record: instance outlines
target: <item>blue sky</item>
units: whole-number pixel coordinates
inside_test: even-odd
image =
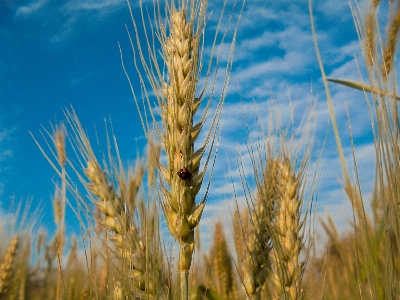
[[[111,118],[122,158],[126,164],[135,159],[137,151],[142,151],[146,144],[140,122],[127,80],[122,70],[118,42],[127,58],[126,64],[131,63],[129,40],[124,23],[132,28],[126,0],[57,0],[11,1],[3,0],[0,4],[0,193],[0,213],[7,214],[11,201],[33,197],[33,207],[41,202],[44,207],[41,224],[50,228],[53,224],[51,200],[55,191],[52,182],[57,177],[35,144],[29,132],[40,139],[41,126],[50,129],[49,122],[55,124],[64,119],[62,109],[72,105],[90,136],[94,138],[95,127],[101,133],[105,118]],[[245,143],[247,136],[242,107],[244,107],[249,120],[250,136],[256,136],[255,120],[258,114],[265,117],[268,113],[266,104],[273,98],[282,113],[283,124],[289,120],[289,94],[294,108],[294,118],[298,123],[311,99],[318,98],[317,112],[316,147],[322,145],[326,137],[326,144],[321,160],[321,175],[318,208],[320,212],[330,212],[342,229],[351,216],[350,206],[340,187],[341,170],[332,131],[319,69],[312,40],[307,0],[279,1],[247,0],[238,32],[231,80],[222,118],[222,132],[210,198],[202,222],[202,227],[211,228],[216,219],[227,219],[232,192],[230,179],[239,180],[235,158],[240,154],[248,167],[249,162]],[[313,5],[321,53],[328,76],[358,80],[359,76],[354,57],[361,58],[359,45],[349,5],[347,0],[315,1]],[[348,103],[362,183],[368,194],[373,176],[373,150],[371,143],[369,116],[362,93],[343,87],[331,85],[334,101],[348,161],[352,162],[344,102]],[[208,29],[214,30],[222,5],[211,2],[208,9],[211,14]],[[139,19],[137,3],[133,2],[133,15]],[[239,12],[238,6],[234,11],[234,19]],[[228,0],[228,8],[232,7],[233,1]],[[74,224],[74,215],[67,218]],[[151,6],[151,1],[146,1],[145,5]],[[228,164],[233,171],[229,175]]]

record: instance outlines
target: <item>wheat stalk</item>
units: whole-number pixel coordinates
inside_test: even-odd
[[[205,204],[204,200],[196,205],[195,198],[202,184],[204,173],[199,173],[200,160],[204,152],[203,147],[194,152],[194,143],[200,132],[202,122],[193,127],[193,117],[200,103],[200,99],[195,99],[198,51],[199,35],[193,35],[193,23],[188,23],[184,6],[180,11],[171,11],[170,35],[163,45],[170,82],[163,82],[163,95],[166,100],[161,107],[163,123],[166,130],[163,143],[167,158],[167,167],[160,165],[165,181],[169,186],[170,191],[163,185],[163,193],[166,200],[162,205],[168,228],[171,233],[180,244],[179,264],[178,269],[181,275],[180,279],[183,286],[182,299],[187,299],[187,278],[191,264],[192,256],[194,249],[194,228],[198,225]],[[181,178],[179,173],[181,169],[186,173],[188,178]]]
[[[179,244],[180,249],[178,269],[181,285],[181,299],[188,300],[188,276],[195,244],[194,231],[200,220],[207,198],[208,188],[202,200],[196,203],[195,199],[202,184],[216,139],[219,120],[227,86],[232,60],[233,42],[230,51],[220,101],[217,106],[210,128],[202,145],[195,147],[209,108],[215,82],[215,76],[213,81],[209,100],[206,104],[206,108],[196,124],[195,116],[204,97],[204,93],[208,84],[213,59],[210,60],[204,86],[200,92],[200,96],[196,97],[202,66],[202,60],[203,38],[206,20],[207,0],[180,0],[177,6],[174,1],[165,1],[166,18],[160,14],[159,1],[156,6],[154,31],[162,48],[161,56],[166,68],[167,76],[164,76],[163,68],[159,66],[157,47],[149,42],[154,39],[148,37],[146,46],[149,53],[150,61],[146,61],[138,35],[137,25],[131,12],[136,35],[136,46],[129,34],[133,52],[138,51],[141,63],[156,97],[161,111],[162,129],[157,125],[157,119],[139,67],[137,69],[143,88],[146,92],[144,96],[150,113],[142,113],[129,76],[127,72],[121,55],[124,70],[130,83],[133,95],[140,114],[143,125],[148,141],[152,135],[153,125],[149,124],[146,116],[150,115],[159,138],[166,157],[166,164],[158,163],[161,176],[160,184],[163,196],[162,207],[169,231]],[[208,152],[202,172],[200,168],[200,160]],[[216,38],[210,52],[213,58],[216,46]],[[146,15],[142,8],[142,16]],[[233,40],[237,34],[235,29]],[[222,41],[226,38],[224,33]]]
[[[65,140],[64,127],[62,124],[55,133],[55,146],[58,156],[58,161],[61,167],[61,178],[62,182],[61,187],[61,200],[58,196],[60,192],[56,191],[55,208],[55,218],[57,223],[59,227],[59,232],[60,236],[58,248],[58,256],[59,260],[58,277],[56,300],[60,299],[62,274],[62,264],[64,244],[65,218],[66,196],[66,171],[65,167],[66,161],[66,153]]]

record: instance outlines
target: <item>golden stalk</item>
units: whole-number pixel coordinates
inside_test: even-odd
[[[59,260],[58,277],[57,289],[56,300],[60,299],[62,274],[62,263],[64,244],[65,218],[66,194],[66,172],[65,168],[66,158],[66,150],[65,145],[64,128],[62,124],[61,127],[56,131],[55,136],[55,146],[58,156],[58,161],[62,169],[61,174],[61,178],[62,182],[61,187],[61,199],[56,199],[55,208],[56,216],[56,220],[59,219],[57,223],[59,227],[59,232],[60,236],[58,248],[58,256]],[[59,192],[57,190],[56,195],[58,196]],[[59,205],[59,207],[56,206]]]

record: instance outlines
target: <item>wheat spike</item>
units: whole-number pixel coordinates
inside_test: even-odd
[[[243,233],[242,229],[240,219],[239,211],[237,210],[236,210],[233,216],[234,234],[234,241],[237,255],[237,259],[239,264],[241,263],[244,257],[245,250],[245,246],[244,242]],[[240,274],[242,277],[242,272]]]
[[[215,229],[213,251],[213,268],[216,280],[216,289],[219,295],[220,295],[225,299],[232,299],[235,293],[236,287],[232,266],[231,257],[226,240],[224,235],[222,226],[220,222],[217,222]]]
[[[395,15],[395,16],[391,22],[389,27],[389,31],[387,40],[387,44],[384,50],[383,57],[382,74],[385,80],[388,76],[393,66],[394,56],[396,51],[397,41],[397,37],[400,26],[400,9],[398,9]]]
[[[170,170],[163,173],[166,182],[170,187],[170,192],[165,186],[163,192],[166,197],[163,207],[168,227],[171,233],[186,249],[180,258],[179,271],[189,271],[192,253],[194,248],[194,229],[199,222],[205,203],[200,203],[197,207],[194,199],[201,186],[203,177],[199,170],[200,159],[203,153],[202,148],[195,153],[193,147],[198,132],[195,132],[192,124],[193,116],[198,106],[195,106],[195,80],[197,52],[198,37],[193,37],[193,23],[187,23],[186,11],[182,10],[173,12],[171,16],[171,35],[164,44],[164,48],[170,81],[169,85],[164,81],[163,86],[163,93],[166,100],[162,107],[162,116],[166,129],[165,140],[163,146],[167,154],[168,168],[161,166],[161,170]],[[176,173],[187,167],[192,174],[188,180],[182,180]]]
[[[117,247],[128,269],[129,276],[132,280],[137,293],[146,293],[150,296],[164,297],[163,292],[156,290],[156,286],[163,286],[154,281],[158,278],[164,282],[162,271],[158,270],[161,266],[153,266],[149,260],[156,261],[157,252],[152,254],[152,258],[147,258],[146,248],[151,246],[151,238],[147,241],[146,237],[139,236],[138,229],[132,220],[133,217],[130,210],[124,207],[122,198],[108,181],[106,173],[102,171],[97,161],[92,160],[87,162],[87,167],[85,171],[86,176],[92,182],[87,185],[93,194],[102,200],[94,202],[99,210],[105,214],[104,221],[98,220],[105,227],[115,233],[110,239]],[[155,239],[155,228],[148,225],[146,225],[145,234]],[[154,222],[151,216],[142,215],[142,219],[147,223]],[[115,290],[118,291],[116,295],[120,295],[121,291],[121,286]],[[153,280],[149,281],[150,276],[157,276]],[[129,190],[127,194],[134,195]],[[135,199],[134,203],[138,203]]]
[[[61,219],[62,211],[61,213],[62,207],[61,200],[57,187],[56,192],[53,202],[54,216],[55,223],[58,224],[60,223]]]
[[[201,99],[195,97],[197,82],[200,31],[194,32],[194,17],[188,20],[186,6],[184,4],[178,12],[174,6],[171,7],[170,22],[170,34],[168,38],[165,33],[163,44],[164,59],[168,70],[168,82],[162,81],[162,88],[163,100],[161,107],[163,124],[166,131],[162,139],[162,144],[167,156],[167,167],[160,164],[160,169],[166,183],[170,188],[162,184],[162,188],[165,199],[162,206],[169,231],[180,244],[180,250],[178,268],[181,278],[182,290],[182,299],[187,299],[188,276],[195,244],[194,239],[194,229],[199,223],[205,204],[204,200],[196,205],[195,198],[200,189],[203,180],[204,172],[199,173],[200,161],[204,153],[203,146],[195,152],[194,144],[199,134],[203,121],[193,126],[193,118],[199,106]],[[185,179],[179,175],[182,169],[185,173]],[[204,21],[200,19],[200,23]]]
[[[65,140],[63,127],[61,124],[61,129],[57,130],[55,136],[55,145],[57,152],[60,165],[63,167],[65,166],[66,159]]]
[[[368,65],[372,66],[374,62],[374,60],[376,56],[376,31],[375,10],[372,10],[367,14],[366,19],[365,31],[366,37],[365,35],[364,45],[366,56],[366,61]]]
[[[274,251],[270,253],[273,264],[273,272],[271,279],[274,284],[277,296],[292,300],[299,299],[301,288],[300,286],[302,274],[304,270],[299,258],[303,245],[303,238],[300,232],[302,224],[300,220],[301,206],[301,200],[299,197],[299,179],[302,174],[294,174],[290,161],[288,159],[284,159],[278,163],[278,180],[277,184],[279,188],[280,192],[277,202],[277,208],[276,219],[271,229],[273,241]]]
[[[15,257],[20,243],[20,239],[19,236],[15,236],[12,240],[8,249],[3,258],[3,262],[0,267],[0,298],[2,298],[6,299],[6,297],[10,287],[10,280],[12,276],[13,272],[13,266]]]
[[[263,290],[267,282],[268,277],[271,272],[270,258],[269,257],[271,249],[271,238],[268,227],[274,218],[276,197],[277,193],[276,188],[278,159],[268,158],[265,167],[262,180],[257,185],[256,199],[254,204],[254,208],[248,209],[244,212],[241,224],[235,225],[238,223],[239,213],[234,214],[235,232],[236,239],[244,241],[243,245],[235,246],[242,251],[238,251],[238,258],[243,284],[243,288],[248,298],[253,300],[262,299]]]
[[[160,156],[161,148],[159,145],[153,145],[149,147],[148,154],[148,180],[149,188],[153,186],[155,182],[155,170],[158,169],[158,164]]]

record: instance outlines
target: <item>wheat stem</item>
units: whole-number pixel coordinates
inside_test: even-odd
[[[61,215],[61,220],[59,231],[60,236],[58,248],[59,263],[58,274],[57,286],[56,299],[60,299],[62,275],[62,263],[64,243],[65,219],[66,194],[66,168],[65,170],[66,157],[65,140],[63,126],[56,132],[55,145],[57,151],[58,157],[59,162],[62,169],[61,176],[62,183],[61,184],[61,206],[59,214]]]

